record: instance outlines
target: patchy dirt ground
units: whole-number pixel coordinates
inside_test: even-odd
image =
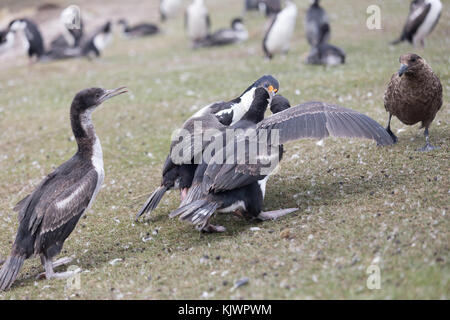
[[[301,61],[308,49],[303,30],[303,19],[308,1],[297,1],[299,15],[291,52],[270,62],[262,59],[261,40],[265,19],[256,12],[245,16],[251,39],[242,45],[206,50],[191,51],[184,33],[182,16],[161,25],[165,33],[148,39],[126,40],[118,35],[100,60],[78,60],[29,65],[26,57],[8,53],[0,57],[0,258],[8,255],[17,227],[17,218],[11,207],[35,187],[42,177],[71,156],[76,150],[68,119],[69,105],[75,93],[86,87],[99,86],[109,88],[127,85],[131,93],[110,101],[100,108],[93,117],[103,146],[106,177],[104,185],[93,207],[66,242],[62,256],[74,256],[74,264],[82,268],[79,288],[67,287],[66,281],[36,281],[35,276],[42,271],[38,258],[28,260],[11,290],[0,294],[0,299],[181,299],[215,298],[250,299],[345,299],[449,298],[449,143],[450,35],[450,1],[443,1],[445,10],[425,49],[414,49],[406,44],[391,48],[387,43],[399,35],[408,8],[404,1],[334,1],[324,4],[332,19],[332,42],[347,51],[347,65],[332,68],[306,66]],[[245,222],[231,216],[218,215],[215,220],[228,228],[225,234],[204,235],[178,220],[169,220],[167,214],[178,205],[179,197],[176,191],[165,197],[159,208],[142,223],[134,223],[133,217],[150,192],[159,184],[161,166],[167,153],[171,132],[197,109],[213,101],[234,98],[261,74],[272,74],[281,81],[280,92],[294,104],[315,100],[334,102],[367,114],[384,125],[387,120],[382,98],[386,84],[398,67],[398,56],[414,50],[427,60],[441,79],[444,90],[444,105],[431,128],[431,140],[440,150],[427,153],[415,152],[425,143],[419,126],[406,127],[395,119],[392,125],[399,138],[398,145],[381,149],[366,141],[329,139],[320,147],[313,140],[290,143],[281,169],[269,182],[265,204],[266,210],[297,206],[301,209],[285,219],[257,224]],[[128,17],[131,22],[146,21],[158,22],[157,1],[104,1],[55,1],[62,7],[74,3],[80,5],[89,31],[108,19]],[[12,17],[29,16],[38,21],[47,43],[59,32],[58,11],[36,12],[37,2],[9,2],[0,11],[0,27],[4,27]],[[242,13],[242,1],[209,1],[213,29],[229,25],[230,19]],[[370,31],[365,26],[367,6],[378,4],[382,10],[382,30]],[[381,289],[372,291],[367,286],[367,268],[372,265],[380,267]],[[234,281],[248,277],[248,284],[232,291]]]

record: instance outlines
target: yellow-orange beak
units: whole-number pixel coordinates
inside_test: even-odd
[[[270,92],[277,93],[278,89],[274,88],[271,84],[268,88],[269,93]]]

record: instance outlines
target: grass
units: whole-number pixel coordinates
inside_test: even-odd
[[[132,92],[105,103],[94,115],[94,122],[103,147],[106,176],[104,185],[93,207],[66,242],[61,256],[75,256],[75,264],[83,269],[80,290],[67,289],[65,280],[37,281],[34,277],[43,270],[38,259],[28,260],[11,290],[0,294],[0,299],[254,299],[433,299],[449,299],[449,191],[449,108],[450,72],[449,1],[443,1],[445,10],[436,29],[428,39],[426,49],[414,49],[405,43],[392,48],[386,44],[399,34],[407,9],[406,1],[332,1],[324,4],[332,19],[332,42],[346,50],[348,63],[344,66],[329,68],[306,66],[301,62],[308,49],[303,30],[303,18],[308,1],[297,1],[299,17],[290,53],[285,57],[278,56],[271,62],[263,61],[261,48],[263,17],[254,12],[245,18],[252,38],[245,44],[218,49],[191,51],[183,33],[181,18],[164,25],[165,34],[148,39],[126,40],[117,37],[101,59],[95,61],[77,60],[27,66],[26,58],[1,69],[0,81],[0,256],[7,257],[15,235],[18,221],[12,207],[35,187],[43,176],[72,156],[76,150],[68,119],[69,104],[75,93],[84,88],[94,86],[110,88],[127,85]],[[379,148],[369,141],[328,139],[321,148],[312,141],[297,141],[286,146],[287,152],[280,171],[270,179],[265,202],[265,210],[299,206],[299,211],[278,221],[253,224],[225,215],[217,215],[214,221],[228,228],[225,234],[202,235],[189,225],[166,217],[179,203],[179,193],[173,192],[164,198],[159,208],[142,223],[134,223],[133,217],[151,191],[159,185],[161,167],[167,153],[171,133],[195,110],[213,101],[232,99],[262,74],[272,74],[280,80],[280,92],[294,104],[315,100],[337,103],[365,113],[384,125],[388,119],[383,104],[383,92],[391,76],[398,68],[398,56],[414,50],[429,62],[440,78],[444,89],[444,103],[431,128],[431,141],[442,149],[427,153],[415,152],[425,143],[419,125],[408,127],[394,119],[393,130],[406,129],[399,133],[399,143],[393,147]],[[224,26],[241,10],[241,1],[210,1],[209,6],[214,29]],[[380,4],[383,30],[370,31],[365,27],[366,9],[370,4]],[[368,290],[366,269],[373,264],[379,265],[381,273],[381,290]],[[234,280],[249,277],[249,284],[234,291],[230,291]],[[145,5],[137,2],[124,9],[144,12]],[[80,1],[81,9],[97,4]]]

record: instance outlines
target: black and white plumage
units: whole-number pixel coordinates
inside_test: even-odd
[[[195,225],[198,216],[204,216],[203,223],[198,226],[200,230],[211,232],[221,232],[225,230],[224,228],[215,226],[209,223],[211,215],[216,211],[221,211],[228,212],[226,208],[231,208],[232,211],[242,208],[252,208],[251,204],[243,202],[242,198],[246,196],[250,199],[257,199],[260,195],[257,189],[248,190],[234,190],[228,193],[222,193],[207,199],[202,198],[193,201],[190,199],[188,203],[182,202],[180,209],[176,210],[170,214],[170,218],[179,215],[181,219],[192,219]],[[271,102],[274,92],[263,87],[259,87],[255,91],[252,103],[249,109],[239,121],[230,126],[230,130],[234,130],[235,133],[239,130],[244,131],[255,127],[257,123],[263,120],[267,108]],[[216,158],[221,158],[222,155],[218,153],[213,156],[210,163],[204,162],[197,167],[195,174],[195,179],[205,180],[212,161],[216,161]],[[223,132],[221,141],[227,143],[226,138],[229,133]],[[192,194],[192,191],[197,192],[197,187],[193,185],[192,190],[189,190],[188,194]],[[216,162],[224,163],[227,155],[223,153],[224,158]],[[256,205],[260,202],[256,201]],[[235,156],[238,153],[234,152]]]
[[[160,17],[161,21],[163,21],[176,17],[181,10],[182,4],[182,0],[161,0],[160,3],[159,9],[160,13]]]
[[[312,47],[306,61],[308,64],[332,66],[345,63],[346,55],[342,49],[327,43],[320,43],[319,45]]]
[[[149,23],[141,23],[133,26],[129,26],[127,21],[125,19],[121,19],[117,22],[122,28],[122,32],[125,37],[135,38],[136,37],[142,37],[154,35],[160,32],[160,31],[157,25]]]
[[[258,79],[243,92],[239,97],[227,102],[216,102],[204,107],[186,120],[181,129],[186,130],[193,140],[182,141],[188,145],[183,145],[183,149],[188,150],[186,153],[191,156],[185,161],[181,161],[173,159],[173,149],[180,141],[172,141],[169,154],[166,159],[163,167],[162,174],[161,185],[151,195],[137,214],[136,219],[147,212],[152,211],[156,208],[166,191],[175,188],[181,189],[181,200],[183,200],[188,190],[191,186],[193,177],[198,164],[195,159],[198,159],[199,155],[193,151],[203,152],[207,142],[201,139],[195,140],[194,128],[195,123],[201,123],[202,129],[198,134],[202,134],[209,129],[223,130],[228,126],[235,124],[241,119],[249,109],[254,98],[255,89],[263,87],[276,92],[279,88],[279,83],[275,78],[269,75],[265,75]],[[194,142],[199,142],[203,144],[195,146]]]
[[[295,27],[297,15],[297,7],[292,1],[287,1],[286,7],[282,11],[277,14],[273,16],[269,27],[264,37],[263,42],[263,50],[267,58],[271,59],[275,54],[280,53],[287,53],[290,48],[290,43]]]
[[[204,3],[204,0],[193,0],[186,10],[185,17],[185,24],[187,31],[189,39],[194,43],[205,38],[209,34],[210,30],[210,19],[209,15],[208,10]]]
[[[440,0],[413,0],[410,5],[410,11],[401,35],[399,39],[391,43],[393,44],[397,44],[406,40],[416,46],[421,45],[423,48],[425,44],[425,38],[433,31],[439,20],[442,9],[442,4]]]
[[[282,159],[283,149],[283,144],[290,141],[307,138],[322,139],[330,136],[352,138],[363,138],[375,140],[378,145],[393,145],[393,140],[383,127],[371,118],[356,111],[335,105],[318,102],[310,102],[283,110],[259,122],[255,127],[255,136],[260,137],[257,142],[266,141],[269,147],[267,153],[257,154],[252,164],[249,154],[249,147],[245,143],[245,155],[246,162],[238,162],[236,156],[237,144],[243,141],[242,136],[235,136],[234,141],[228,142],[225,150],[217,152],[219,159],[213,158],[204,171],[201,187],[196,190],[198,194],[192,197],[195,200],[179,208],[170,214],[171,217],[179,216],[181,220],[187,221],[195,225],[198,229],[205,231],[225,231],[223,227],[210,226],[210,220],[214,212],[233,212],[248,218],[270,219],[271,215],[277,217],[287,214],[297,209],[289,209],[261,214],[267,179],[278,163]],[[279,137],[276,145],[272,145],[272,137],[276,129]],[[227,155],[227,150],[236,150],[230,153],[231,157]]]
[[[10,32],[14,32],[14,34],[22,33],[25,47],[28,55],[30,59],[35,57],[38,61],[41,56],[45,53],[44,42],[40,31],[38,27],[32,20],[25,18],[17,19],[10,22],[9,27],[8,26]]]
[[[317,46],[322,43],[328,42],[330,35],[331,30],[328,16],[324,9],[319,5],[319,0],[313,0],[311,5],[307,11],[306,16],[305,23],[305,27],[307,39],[309,44],[313,47]]]
[[[4,30],[0,30],[0,54],[10,49],[14,44],[15,36],[14,37],[14,32],[10,32],[9,28],[8,28]]]
[[[54,47],[43,55],[40,60],[43,62],[58,60],[78,58],[85,57],[89,58],[96,57],[100,57],[102,52],[105,48],[112,40],[113,35],[112,32],[112,25],[109,21],[104,24],[98,28],[77,47],[73,47],[75,48],[65,46],[59,47]]]
[[[14,209],[18,211],[19,225],[16,237],[10,255],[0,271],[0,290],[8,290],[16,278],[24,260],[34,255],[39,255],[45,270],[46,278],[62,278],[73,275],[71,271],[63,273],[54,273],[52,260],[61,251],[64,242],[74,229],[79,219],[92,205],[103,181],[104,175],[102,149],[91,120],[91,114],[101,103],[110,98],[125,92],[124,86],[113,90],[106,90],[99,88],[86,89],[78,93],[73,100],[70,111],[71,126],[78,145],[78,150],[74,156],[51,173],[43,180],[33,192],[18,203]]]
[[[70,6],[61,12],[60,21],[62,29],[62,33],[55,38],[55,39],[51,41],[50,46],[52,48],[72,48],[80,46],[84,33],[84,25],[83,21],[79,15],[78,8],[74,6]],[[76,20],[79,19],[79,21]]]
[[[98,57],[100,56],[105,47],[111,43],[113,37],[112,26],[112,22],[108,21],[100,27],[92,34],[87,42],[83,45],[82,52],[83,56],[90,56],[94,55]]]
[[[196,168],[192,184],[187,193],[185,198],[181,201],[180,207],[182,207],[197,200],[200,200],[203,196],[202,188],[202,184],[204,179],[204,175],[209,165],[209,161],[202,161],[202,163]],[[284,97],[278,94],[278,95],[273,96],[270,105],[270,111],[274,114],[285,110],[290,107],[289,101]],[[256,122],[252,124],[244,121],[242,123],[238,122],[230,127],[234,129],[242,128],[242,126],[246,124],[252,127],[256,126]],[[262,108],[266,108],[264,104],[262,104]],[[225,140],[226,136],[221,139]]]
[[[248,38],[248,32],[241,18],[234,18],[231,23],[231,28],[226,28],[220,29],[213,33],[200,40],[195,42],[194,47],[204,47],[219,46],[238,43],[246,41]]]

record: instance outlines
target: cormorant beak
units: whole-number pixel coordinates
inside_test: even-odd
[[[100,104],[109,99],[118,95],[129,92],[128,91],[127,88],[124,86],[118,88],[110,90],[105,90],[105,93],[101,96],[99,100],[99,104]]]
[[[278,89],[275,88],[271,85],[267,88],[270,94],[271,93],[273,95],[275,95],[277,93]]]
[[[398,72],[398,74],[400,77],[405,73],[408,68],[408,66],[404,64],[401,64],[401,66]]]

